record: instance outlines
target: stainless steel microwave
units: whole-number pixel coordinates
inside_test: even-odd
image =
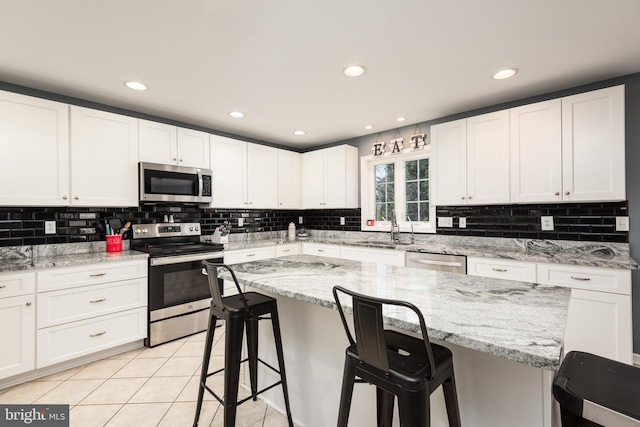
[[[212,202],[212,170],[163,164],[139,162],[139,189],[141,202],[157,202],[206,203]]]

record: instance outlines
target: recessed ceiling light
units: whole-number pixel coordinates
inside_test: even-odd
[[[518,71],[518,69],[514,68],[507,68],[509,69],[504,69],[497,72],[491,77],[494,79],[499,80],[508,78],[514,76]]]
[[[237,111],[233,111],[228,113],[231,117],[237,118],[241,118],[245,116],[245,114],[241,112]]]
[[[399,117],[396,119],[398,122],[402,122],[406,120],[406,118],[404,117]]]
[[[303,130],[297,130],[293,132],[296,135],[300,135],[298,136],[304,135],[307,133]]]
[[[133,81],[124,82],[126,83],[124,84],[129,88],[134,90],[143,91],[147,90],[148,88],[145,84],[138,82]]]
[[[343,72],[346,76],[351,77],[355,77],[360,76],[364,74],[365,70],[364,66],[358,65],[352,65],[343,69]]]
[[[367,125],[366,124],[365,129],[369,130],[373,128],[373,126],[371,125]]]

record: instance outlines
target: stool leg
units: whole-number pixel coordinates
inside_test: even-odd
[[[444,381],[442,385],[445,399],[445,403],[450,427],[461,427],[461,422],[458,402],[453,367],[450,370],[450,377]]]
[[[294,427],[290,406],[286,376],[284,358],[278,312],[276,303],[271,311],[272,324],[278,360],[279,368],[282,384],[284,399],[289,427]]]
[[[577,427],[580,425],[579,422],[581,418],[577,415],[572,412],[561,407],[561,423],[563,427]]]
[[[408,392],[398,394],[398,405],[400,421],[401,426],[424,427],[430,427],[430,396],[427,390],[423,390],[419,392]]]
[[[250,376],[250,383],[253,400],[257,401],[258,366],[258,318],[251,318],[246,320],[247,345],[249,370]]]
[[[205,342],[205,347],[203,356],[197,404],[193,427],[197,427],[202,406],[206,382],[208,371],[209,362],[212,346],[216,326],[217,318],[216,316],[210,315]]]
[[[377,423],[378,427],[391,427],[392,425],[393,418],[394,400],[395,396],[391,393],[390,393],[379,387],[376,388],[377,412]]]
[[[347,427],[355,380],[356,372],[356,368],[347,356],[345,359],[345,363],[343,375],[343,379],[340,400],[337,427]]]
[[[243,333],[244,327],[244,318],[237,316],[230,316],[225,322],[225,360],[224,383],[224,427],[235,427],[237,404],[239,380]]]

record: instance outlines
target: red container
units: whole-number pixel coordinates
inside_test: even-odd
[[[374,226],[375,224],[375,220],[371,219],[368,219],[366,222],[367,226]]]
[[[122,250],[122,236],[118,235],[107,235],[106,238],[106,252],[121,252]]]

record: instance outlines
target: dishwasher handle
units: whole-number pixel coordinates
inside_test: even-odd
[[[429,265],[443,266],[456,267],[462,267],[463,264],[460,262],[453,262],[441,261],[422,259],[412,259],[412,262]]]

